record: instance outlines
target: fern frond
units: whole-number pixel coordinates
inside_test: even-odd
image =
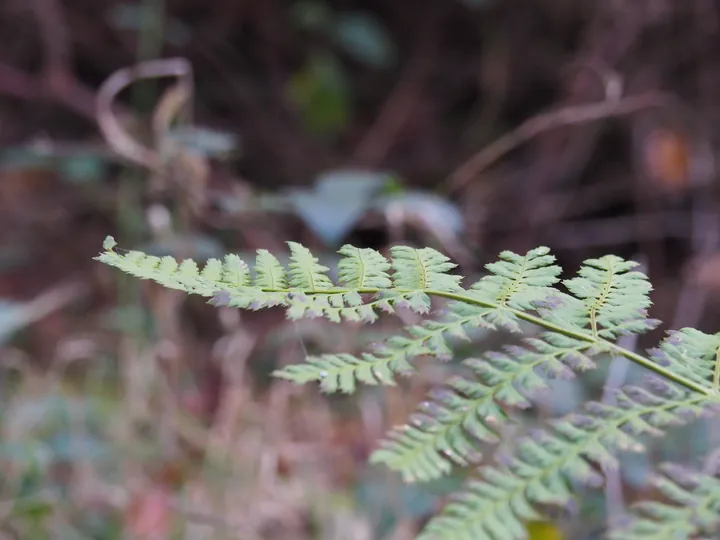
[[[687,539],[692,537],[717,538],[720,533],[720,479],[673,464],[665,464],[660,467],[662,473],[653,477],[652,482],[670,502],[647,501],[634,505],[633,514],[624,526],[611,532],[608,536],[609,540],[664,540]]]
[[[325,392],[354,392],[358,383],[395,385],[394,374],[414,371],[414,358],[427,355],[442,360],[452,357],[449,338],[468,339],[468,333],[480,327],[520,331],[521,322],[536,324],[546,332],[512,347],[462,362],[473,377],[452,377],[445,386],[432,391],[407,424],[393,430],[371,459],[401,473],[406,481],[429,480],[447,474],[455,465],[466,466],[480,460],[479,444],[497,442],[499,427],[511,420],[508,409],[528,407],[534,394],[547,388],[544,375],[569,378],[574,372],[594,368],[593,357],[603,352],[623,356],[669,380],[651,379],[647,388],[628,386],[616,394],[616,405],[590,401],[581,412],[553,421],[546,430],[536,430],[518,442],[514,453],[480,470],[481,480],[475,480],[423,530],[420,539],[512,540],[526,538],[525,521],[541,518],[541,505],[569,505],[576,481],[598,486],[603,481],[600,471],[618,467],[616,452],[643,450],[641,435],[662,435],[665,428],[720,410],[720,336],[687,329],[670,333],[647,358],[612,343],[620,335],[643,333],[658,324],[647,316],[651,286],[636,264],[613,256],[586,261],[575,278],[563,282],[570,294],[556,289],[560,271],[546,247],[533,250],[523,256],[503,251],[498,262],[486,266],[490,273],[467,289],[460,287],[461,277],[449,273],[456,266],[437,250],[393,246],[390,261],[375,250],[342,246],[337,285],[328,277],[329,270],[304,246],[289,241],[290,261],[286,269],[274,255],[259,249],[252,278],[250,267],[235,255],[209,260],[201,270],[194,261],[150,256],[140,252],[116,253],[114,240],[108,238],[98,259],[129,274],[172,288],[209,297],[214,304],[254,309],[283,305],[289,318],[324,317],[332,321],[374,322],[380,313],[407,307],[419,313],[429,313],[432,295],[451,300],[439,320],[429,320],[385,341],[370,353],[310,356],[304,364],[288,366],[274,375],[298,383],[318,381]],[[715,534],[720,526],[720,488],[717,479],[666,467],[657,484],[671,502],[641,504],[626,527],[613,533],[612,538],[655,538]]]
[[[443,358],[450,354],[445,336],[466,337],[466,331],[481,326],[492,328],[499,326],[518,332],[521,319],[572,338],[594,343],[594,348],[619,354],[688,388],[705,392],[707,387],[665,368],[659,363],[619,348],[603,338],[629,332],[643,331],[654,326],[656,322],[645,317],[649,285],[643,274],[629,271],[634,265],[612,256],[591,261],[582,268],[580,278],[569,282],[582,300],[552,288],[560,271],[546,247],[533,250],[522,256],[504,251],[499,262],[487,266],[490,274],[465,291],[460,286],[461,277],[447,274],[455,266],[445,256],[429,248],[419,249],[402,246],[392,247],[392,261],[389,273],[386,259],[377,252],[345,246],[341,250],[340,285],[334,285],[327,275],[328,270],[304,246],[290,242],[291,260],[287,270],[268,252],[259,249],[255,269],[255,279],[251,282],[249,267],[236,256],[228,256],[223,263],[211,260],[201,272],[193,261],[187,260],[179,264],[171,257],[156,258],[135,251],[122,255],[116,252],[114,239],[108,238],[104,244],[105,250],[97,259],[137,277],[153,280],[165,286],[208,297],[215,305],[254,309],[283,305],[290,318],[323,317],[336,322],[343,320],[373,322],[381,311],[391,313],[403,306],[422,314],[430,310],[430,295],[451,300],[446,316],[439,322],[433,320],[412,329],[409,337],[399,338],[380,353],[351,361],[342,371],[360,371],[369,365],[381,381],[391,385],[388,373],[407,369],[413,357],[427,354]],[[327,380],[332,380],[337,358],[310,361],[308,369],[290,368],[283,373],[292,380],[295,371],[298,381],[321,380],[321,374],[328,371]],[[637,302],[636,308],[621,305],[623,297]]]
[[[509,346],[504,353],[491,352],[478,359],[467,359],[462,363],[475,374],[476,380],[453,376],[444,387],[430,391],[428,400],[421,403],[418,410],[410,419],[410,423],[394,429],[371,456],[371,461],[381,463],[401,473],[405,481],[425,481],[435,479],[450,472],[453,465],[465,466],[479,460],[481,456],[477,449],[479,442],[496,442],[496,429],[508,420],[505,407],[527,408],[531,402],[526,398],[548,388],[539,371],[556,377],[573,378],[573,369],[588,369],[594,366],[590,356],[593,352],[591,343],[548,332],[536,338],[527,339],[525,347]]]
[[[720,397],[686,392],[659,379],[651,379],[650,389],[628,386],[617,394],[617,407],[598,402],[587,402],[583,413],[574,413],[552,422],[549,430],[538,430],[519,442],[514,455],[501,457],[501,465],[483,467],[480,472],[483,481],[472,481],[458,497],[430,522],[420,536],[420,540],[506,540],[527,538],[524,522],[542,517],[536,507],[540,504],[566,506],[573,500],[572,481],[598,485],[603,481],[593,464],[606,468],[617,468],[618,462],[613,453],[620,451],[643,451],[643,446],[638,437],[645,434],[660,435],[667,426],[684,423],[720,408]]]
[[[348,354],[328,354],[308,357],[304,363],[291,365],[275,372],[275,376],[301,384],[312,381],[321,382],[321,389],[326,392],[340,391],[350,393],[355,391],[357,381],[372,385],[382,384],[394,386],[394,373],[408,374],[414,371],[411,361],[418,356],[430,356],[445,360],[452,357],[451,351],[444,337],[445,334],[456,335],[463,325],[480,325],[476,313],[471,311],[463,317],[459,316],[443,322],[429,320],[420,325],[412,326],[407,329],[407,335],[393,336],[376,347],[373,353],[364,353],[359,356]]]

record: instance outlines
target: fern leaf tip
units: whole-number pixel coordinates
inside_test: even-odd
[[[104,240],[102,246],[105,251],[112,251],[117,245],[117,243],[115,239],[110,235],[108,235]]]

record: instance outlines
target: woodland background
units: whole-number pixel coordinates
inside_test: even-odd
[[[141,0],[3,0],[0,5],[0,534],[2,538],[105,539],[409,539],[462,479],[455,478],[428,486],[404,486],[388,471],[365,465],[368,454],[387,428],[403,421],[428,389],[454,366],[425,365],[418,376],[395,389],[367,388],[353,397],[322,396],[314,386],[300,388],[269,378],[271,370],[318,350],[355,350],[398,329],[398,321],[385,320],[367,329],[314,321],[291,323],[280,312],[240,313],[214,308],[197,299],[127,279],[91,260],[112,233],[122,247],[203,259],[230,251],[249,254],[258,247],[283,252],[286,239],[303,242],[331,262],[342,242],[383,249],[395,243],[433,246],[451,256],[470,280],[504,248],[519,252],[547,244],[570,274],[584,259],[609,253],[640,260],[655,286],[653,316],[667,322],[656,333],[629,346],[651,347],[667,328],[690,326],[714,332],[720,323],[720,216],[717,212],[720,84],[720,4],[710,0],[294,0]],[[557,527],[531,524],[533,538],[599,538],[608,515],[647,495],[646,472],[658,460],[696,461],[719,442],[718,428],[705,423],[678,430],[643,457],[627,458],[612,490],[589,494],[576,515],[564,516]],[[184,110],[193,110],[173,124],[161,104],[172,102],[173,79],[139,81],[120,93],[112,110],[96,107],[103,82],[118,70],[146,60],[181,57],[191,63],[193,86]],[[571,410],[580,402],[641,373],[620,363],[575,382],[559,385],[524,422]],[[158,158],[153,165],[133,154],[118,155],[98,127],[113,118]],[[477,355],[505,338],[490,335],[458,355]]]

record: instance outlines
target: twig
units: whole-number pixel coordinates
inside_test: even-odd
[[[0,64],[0,93],[30,101],[49,99],[57,102],[87,118],[95,119],[93,104],[95,96],[92,90],[77,82],[72,72],[70,43],[64,14],[58,0],[33,0],[33,11],[39,27],[39,33],[43,39],[45,60],[42,75],[36,76],[27,74],[6,64]]]
[[[582,124],[608,118],[627,115],[648,108],[667,106],[671,101],[670,96],[658,93],[649,93],[613,100],[607,100],[597,103],[570,106],[540,114],[528,120],[512,131],[504,135],[474,155],[457,169],[444,183],[441,188],[450,192],[461,189],[491,165],[512,150],[542,133],[562,126]]]
[[[17,98],[28,101],[39,101],[47,98],[60,104],[88,119],[95,120],[95,109],[94,104],[96,97],[92,90],[72,79],[66,80],[63,85],[48,85],[43,78],[27,74],[9,65],[0,63],[0,94]]]
[[[118,94],[134,82],[141,79],[168,77],[178,77],[178,84],[167,91],[174,92],[179,91],[181,95],[191,95],[192,81],[192,68],[189,62],[181,57],[146,61],[131,67],[121,69],[112,74],[101,86],[98,92],[96,108],[96,116],[99,127],[105,139],[111,148],[119,154],[137,164],[152,170],[158,170],[161,165],[161,158],[156,151],[140,144],[124,129],[117,117],[113,112],[113,104]],[[154,119],[155,128],[159,127],[160,119]]]
[[[33,10],[40,29],[40,33],[44,43],[44,50],[45,60],[44,71],[47,84],[52,88],[56,86],[63,87],[72,77],[70,41],[68,37],[68,30],[63,11],[58,0],[33,0]]]
[[[554,249],[572,249],[619,245],[624,244],[650,240],[661,240],[669,238],[688,239],[693,235],[688,221],[690,217],[689,213],[680,211],[675,212],[669,211],[617,217],[570,221],[549,229],[545,234]],[[647,222],[654,223],[661,223],[663,227],[647,228],[639,225]]]
[[[410,118],[422,94],[422,87],[430,72],[430,68],[435,55],[434,41],[430,37],[433,22],[437,22],[437,18],[432,16],[435,10],[428,10],[424,18],[423,24],[419,25],[418,48],[402,74],[399,81],[388,97],[377,119],[358,145],[354,153],[354,161],[368,167],[374,167],[384,158],[396,142],[398,136]]]
[[[43,293],[35,298],[24,306],[22,311],[28,323],[39,321],[48,315],[63,308],[69,304],[81,298],[87,294],[88,290],[86,285],[80,282],[63,283]]]

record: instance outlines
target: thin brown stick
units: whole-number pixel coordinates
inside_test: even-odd
[[[71,52],[67,26],[62,8],[57,0],[33,0],[33,9],[43,41],[45,59],[42,73],[38,75],[31,75],[6,64],[0,64],[0,94],[30,101],[50,100],[58,103],[86,118],[95,119],[93,104],[95,97],[94,92],[77,81],[71,70]]]
[[[45,75],[50,85],[54,83],[56,78],[60,81],[72,77],[70,40],[68,34],[68,28],[62,8],[58,0],[33,0],[33,9],[44,45],[44,52],[45,60],[44,65]]]
[[[28,101],[51,100],[69,109],[86,118],[95,120],[95,110],[93,104],[95,100],[95,95],[92,90],[72,79],[66,82],[64,86],[57,85],[51,86],[46,83],[44,78],[28,74],[9,65],[0,63],[0,95],[5,95]]]
[[[641,95],[589,104],[564,107],[553,111],[543,113],[531,118],[512,131],[502,136],[466,161],[441,185],[441,189],[453,192],[463,188],[487,168],[512,150],[542,133],[563,126],[583,124],[603,119],[628,115],[647,108],[668,106],[671,101],[671,97],[660,93],[648,93]]]
[[[428,63],[424,57],[419,57],[414,61],[412,61],[406,69],[385,103],[375,123],[366,134],[355,150],[354,161],[366,167],[374,167],[383,160],[396,142],[398,135],[406,124],[413,111],[417,107],[420,95],[420,88],[428,70]]]
[[[355,150],[353,161],[365,167],[376,167],[387,155],[398,142],[398,138],[421,101],[427,80],[432,73],[433,64],[437,56],[437,31],[438,15],[436,9],[426,9],[417,28],[417,45],[413,54],[396,85],[387,98],[375,122],[367,132]]]
[[[192,66],[188,61],[182,58],[170,58],[143,62],[131,67],[121,69],[112,74],[101,86],[97,94],[96,114],[99,127],[109,146],[120,155],[139,165],[155,170],[161,166],[161,159],[156,150],[151,149],[137,142],[126,130],[113,112],[113,105],[116,98],[119,93],[133,83],[141,79],[168,77],[178,77],[178,85],[170,89],[185,88],[190,92],[192,88]],[[154,118],[154,127],[158,128],[160,119]]]

